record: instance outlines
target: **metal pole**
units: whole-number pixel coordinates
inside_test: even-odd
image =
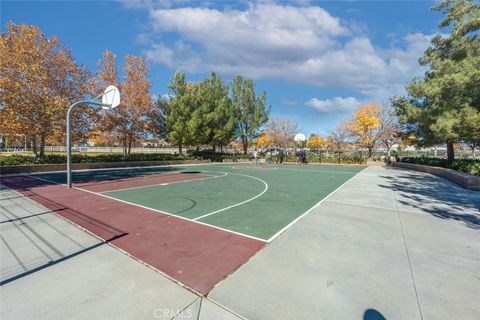
[[[67,143],[67,186],[69,189],[72,187],[72,183],[71,162],[71,120],[74,107],[83,102],[84,101],[78,101],[73,104],[68,108],[67,115],[67,126],[66,131],[67,131],[66,135]]]

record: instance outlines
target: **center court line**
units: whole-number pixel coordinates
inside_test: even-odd
[[[247,177],[261,181],[265,186],[264,190],[259,194],[251,198],[236,204],[217,210],[203,215],[194,219],[193,218],[193,222],[198,220],[209,216],[229,209],[239,206],[254,200],[261,196],[267,191],[269,187],[267,183],[263,180],[257,177],[248,175],[233,173],[230,174],[237,175]]]
[[[212,225],[198,221],[196,221],[177,215],[164,211],[159,210],[141,205],[123,200],[108,196],[107,195],[91,191],[76,187],[71,187],[74,189],[92,194],[110,199],[131,205],[156,212],[170,216],[194,223],[199,224],[212,228],[224,231],[224,232],[231,233],[241,236],[249,238],[266,243],[267,243],[267,240],[253,236],[252,236],[231,230]],[[66,184],[62,184],[57,182],[45,179],[23,174],[23,176],[30,177],[34,179],[42,180],[48,182],[58,185],[66,186]]]

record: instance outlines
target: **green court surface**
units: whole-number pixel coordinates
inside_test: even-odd
[[[270,241],[287,226],[363,169],[362,166],[308,165],[301,166],[289,165],[263,165],[257,166],[250,164],[213,164],[207,165],[161,167],[74,172],[73,183],[92,183],[123,178],[139,178],[155,174],[179,172],[198,173],[209,177],[199,180],[191,180],[129,188],[121,190],[100,192],[102,195],[134,204],[239,233],[266,241]],[[44,179],[64,183],[64,174],[56,173],[35,175]]]

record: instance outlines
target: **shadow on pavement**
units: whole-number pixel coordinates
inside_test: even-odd
[[[106,241],[100,242],[91,246],[87,247],[75,252],[57,259],[49,261],[46,263],[37,267],[1,281],[0,282],[0,286],[2,286],[9,283],[29,275],[42,270],[48,267],[50,267],[59,263],[67,260],[94,249],[104,245],[111,241],[117,239],[126,235],[127,234],[122,234]],[[2,236],[1,239],[2,241],[6,241]]]
[[[412,172],[404,171],[400,174],[395,176],[379,176],[389,182],[378,186],[398,192],[399,196],[396,201],[403,205],[422,210],[438,218],[455,220],[463,223],[467,226],[474,229],[480,229],[480,193],[463,189],[444,179],[429,175],[410,173]]]
[[[386,319],[381,313],[374,309],[369,309],[365,311],[363,318],[363,320],[386,320]]]

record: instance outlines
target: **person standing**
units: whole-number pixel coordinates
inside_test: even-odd
[[[276,163],[282,164],[284,159],[284,152],[282,148],[280,148],[278,152],[277,159]]]
[[[254,155],[253,153],[255,161],[255,165],[258,165],[259,163],[259,157],[257,149],[254,150]]]

